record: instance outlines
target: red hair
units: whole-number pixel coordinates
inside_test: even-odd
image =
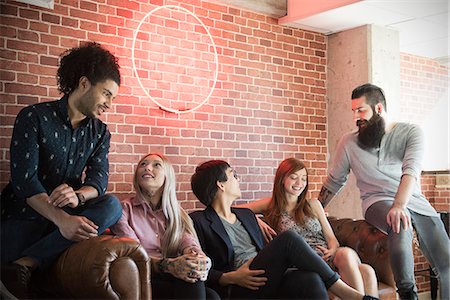
[[[284,186],[284,182],[287,177],[296,172],[303,169],[307,170],[303,162],[295,158],[287,158],[280,163],[276,172],[274,182],[272,198],[269,204],[266,217],[269,224],[271,226],[278,232],[280,231],[279,225],[281,216],[282,213],[286,211],[287,204],[286,191]],[[294,219],[296,223],[304,224],[306,216],[310,217],[314,216],[312,210],[306,198],[308,190],[308,180],[307,178],[306,186],[298,198],[297,203],[294,209]]]

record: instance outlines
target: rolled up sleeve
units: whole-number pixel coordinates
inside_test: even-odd
[[[192,235],[188,233],[184,233],[180,244],[179,252],[182,253],[184,249],[188,248],[189,247],[195,246],[199,248],[201,248],[197,239]]]
[[[97,189],[99,195],[103,195],[106,191],[108,182],[109,172],[109,161],[108,156],[110,145],[110,133],[108,129],[106,129],[98,143],[95,150],[91,156],[88,162],[86,170],[86,178],[83,185],[88,185],[93,187]]]
[[[402,175],[409,175],[413,176],[417,179],[420,179],[421,174],[423,157],[424,153],[424,134],[418,125],[413,125],[410,130],[407,137],[406,144],[405,153],[402,166]]]
[[[341,139],[337,147],[333,161],[332,166],[329,171],[328,175],[323,185],[331,192],[336,195],[342,188],[348,180],[348,175],[350,171],[350,164],[347,153],[346,153],[344,145],[344,139]]]

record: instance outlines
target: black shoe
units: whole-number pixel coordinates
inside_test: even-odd
[[[407,290],[409,291],[397,291],[397,292],[399,295],[399,299],[402,300],[418,300],[418,295],[416,291],[412,290]]]
[[[31,272],[28,267],[13,263],[8,264],[1,264],[1,281],[9,292],[19,299],[29,299],[29,285],[31,276]]]

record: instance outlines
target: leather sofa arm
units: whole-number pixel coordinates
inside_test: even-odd
[[[106,235],[96,237],[74,244],[63,253],[47,275],[46,290],[50,290],[63,298],[84,299],[151,299],[150,270],[150,260],[146,252],[139,243],[131,239]]]
[[[392,287],[395,287],[395,283],[390,265],[387,244],[387,236],[376,228],[368,223],[364,220],[355,220],[347,218],[337,219],[329,216],[329,221],[338,240],[341,246],[346,246],[354,249],[359,254],[361,261],[372,266],[377,274],[378,280]]]

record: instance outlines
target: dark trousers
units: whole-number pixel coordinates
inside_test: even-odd
[[[65,239],[61,234],[58,228],[50,221],[44,218],[40,218],[35,220],[16,220],[14,219],[2,220],[0,231],[0,251],[2,263],[11,262],[25,256],[28,256],[38,261],[40,270],[48,268],[62,252],[75,242]],[[77,208],[66,207],[64,209],[68,214],[84,216],[92,221],[99,226],[98,231],[99,234],[103,233],[108,227],[116,223],[121,216],[122,209],[119,201],[114,195],[106,194],[95,199],[89,200],[84,206]]]
[[[264,269],[265,273],[261,276],[267,277],[266,284],[255,291],[237,286],[232,286],[231,291],[231,298],[243,298],[247,299],[262,298],[286,298],[309,299],[328,299],[327,289],[339,279],[339,275],[331,269],[325,261],[296,233],[292,231],[286,231],[277,236],[274,240],[261,250],[253,260],[250,266],[251,269]],[[291,266],[295,266],[297,270],[287,271]]]
[[[198,281],[195,283],[190,283],[172,276],[173,275],[167,274],[152,274],[151,280],[152,290],[152,299],[197,299],[220,300],[219,295],[213,290],[209,288],[206,288],[204,282]]]

